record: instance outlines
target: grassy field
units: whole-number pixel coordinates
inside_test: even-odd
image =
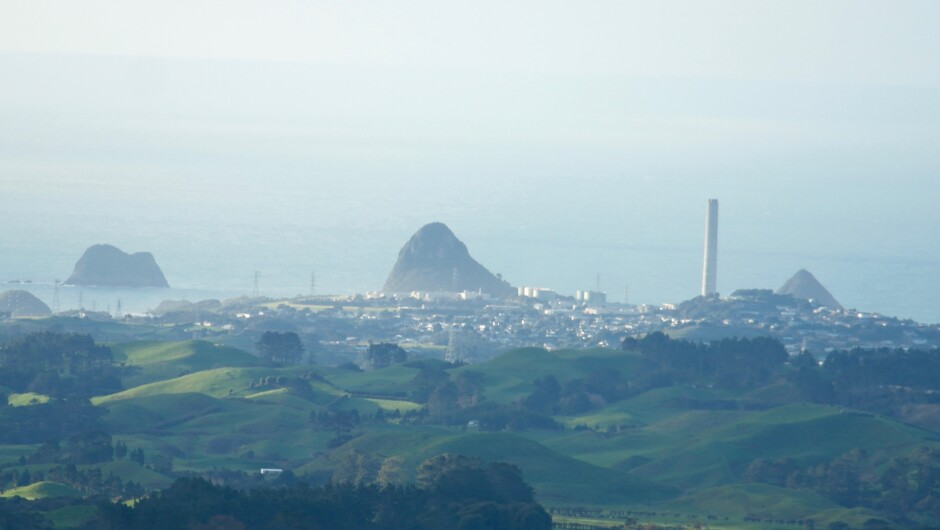
[[[554,376],[563,385],[573,379],[586,377],[593,372],[600,370],[609,371],[616,370],[627,377],[634,368],[637,359],[635,355],[611,350],[565,351],[549,351],[539,348],[523,348],[504,353],[485,363],[477,365],[467,365],[455,370],[455,374],[465,370],[482,374],[485,382],[487,399],[501,403],[508,403],[526,396],[533,391],[533,380],[550,375]]]
[[[848,523],[852,528],[862,528],[867,520],[880,517],[876,512],[860,508],[848,509],[810,492],[781,488],[764,484],[749,483],[728,485],[700,490],[675,500],[655,505],[655,509],[661,512],[672,512],[697,515],[707,520],[708,515],[721,513],[721,519],[728,517],[730,522],[736,525],[755,525],[754,521],[745,523],[744,518],[757,519],[764,521],[797,521],[813,518],[818,528],[825,528],[830,522],[841,521]],[[761,525],[765,528],[783,528],[791,525],[769,522]]]
[[[134,387],[187,374],[217,368],[248,367],[261,366],[260,359],[256,356],[239,349],[198,340],[178,342],[136,342],[114,345],[112,351],[116,362],[122,362],[138,369],[138,373],[123,380],[125,387]]]
[[[70,497],[77,498],[82,496],[80,491],[69,486],[59,483],[42,481],[25,486],[14,488],[3,492],[2,497],[10,498],[15,497],[21,497],[30,500],[59,497]]]
[[[684,440],[672,437],[672,444],[663,443],[658,451],[647,453],[654,461],[632,469],[634,473],[684,488],[712,486],[734,482],[753,459],[775,459],[789,456],[806,466],[835,458],[855,448],[903,453],[925,444],[934,444],[931,433],[884,418],[831,407],[806,404],[794,404],[750,414],[720,427],[702,432],[693,432]]]
[[[139,397],[187,393],[200,393],[214,397],[241,397],[259,392],[251,384],[265,377],[302,377],[311,368],[299,366],[287,368],[270,368],[256,367],[252,368],[236,367],[227,367],[208,369],[133,387],[117,393],[93,398],[92,402],[97,405]],[[333,387],[325,386],[320,390]],[[340,391],[333,389],[337,395]]]
[[[407,393],[409,382],[420,372],[419,368],[400,365],[395,365],[390,367],[364,372],[359,372],[335,369],[329,372],[322,374],[338,387],[349,391],[366,393],[385,394]]]
[[[48,396],[32,392],[26,393],[10,393],[7,399],[8,405],[13,407],[28,406],[47,403],[52,399]]]

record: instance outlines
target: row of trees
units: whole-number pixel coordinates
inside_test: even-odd
[[[940,370],[940,350],[895,349],[858,349],[832,352],[821,366],[807,351],[789,361],[792,369],[787,376],[788,380],[799,389],[804,399],[815,403],[842,405],[888,415],[895,415],[911,404],[940,403],[940,383],[935,376]]]
[[[940,403],[940,382],[934,374],[940,373],[940,350],[894,349],[855,349],[831,352],[822,364],[808,351],[790,358],[781,343],[772,338],[726,339],[705,344],[671,339],[661,332],[654,332],[640,339],[628,338],[621,344],[624,350],[640,352],[643,362],[632,375],[628,384],[627,394],[634,395],[653,388],[682,384],[710,385],[720,388],[754,388],[776,381],[787,381],[796,387],[804,400],[822,404],[842,405],[888,415],[898,415],[907,404]],[[575,413],[589,405],[570,383],[563,388],[555,382],[545,379],[536,382],[536,392],[529,398],[528,403],[553,404],[552,412]],[[601,388],[594,381],[588,388]]]
[[[112,353],[109,347],[96,344],[91,336],[72,333],[39,332],[30,334],[0,346],[0,385],[18,392],[34,392],[60,398],[88,397],[122,390],[120,379],[122,368],[112,365]]]
[[[619,401],[631,395],[630,383],[616,370],[596,370],[586,377],[571,379],[563,385],[551,374],[533,381],[534,391],[523,400],[522,404],[528,409],[537,413],[573,415],[603,406],[608,403]]]
[[[298,364],[303,358],[305,350],[299,336],[293,332],[287,332],[265,331],[256,343],[256,347],[261,358],[266,361],[273,364]]]
[[[743,475],[746,481],[767,483],[782,487],[811,490],[849,508],[859,506],[885,511],[897,517],[916,522],[924,516],[940,517],[940,449],[923,447],[890,460],[886,463],[861,450],[854,450],[830,461],[807,467],[800,466],[796,460],[790,458],[771,461],[762,459],[754,460]]]
[[[660,332],[653,332],[640,339],[627,337],[622,344],[622,349],[640,352],[644,362],[633,384],[640,390],[682,383],[706,383],[725,388],[748,388],[766,384],[779,374],[789,358],[784,346],[775,339],[767,337],[724,339],[708,343],[699,343],[683,340],[675,340]]]
[[[94,407],[85,399],[72,398],[64,400],[54,400],[47,403],[20,407],[0,406],[0,443],[11,444],[29,444],[60,441],[73,436],[82,436],[88,433],[102,431],[104,427],[101,418],[105,411],[99,407]]]
[[[140,500],[133,507],[109,503],[100,505],[97,518],[88,524],[86,528],[107,529],[218,528],[245,529],[291,528],[411,530],[454,528],[461,530],[550,530],[552,520],[542,507],[534,502],[531,488],[523,482],[519,469],[509,464],[485,464],[475,459],[451,455],[442,455],[426,461],[418,470],[417,484],[408,486],[351,484],[334,484],[315,489],[301,482],[282,488],[257,489],[245,492],[213,484],[201,478],[179,479],[168,489]]]
[[[80,469],[73,464],[68,464],[63,466],[57,466],[44,471],[25,468],[19,472],[14,471],[0,472],[0,491],[7,489],[43,481],[50,481],[70,486],[81,492],[85,497],[105,497],[109,499],[123,498],[128,499],[139,497],[146,492],[142,485],[132,481],[125,482],[111,472],[105,475],[99,467]]]

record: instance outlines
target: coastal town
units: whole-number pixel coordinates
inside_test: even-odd
[[[547,349],[619,348],[624,340],[660,331],[673,338],[704,342],[739,337],[769,336],[781,342],[792,356],[806,351],[822,361],[830,352],[858,348],[940,348],[940,326],[843,307],[809,271],[800,270],[778,289],[742,289],[722,297],[717,291],[717,200],[708,201],[702,294],[677,304],[639,305],[612,301],[599,289],[577,291],[570,296],[545,287],[513,286],[472,259],[466,246],[442,223],[427,223],[406,242],[382,290],[352,295],[308,295],[281,299],[254,295],[226,300],[166,300],[143,314],[79,309],[55,312],[26,290],[11,290],[0,294],[0,332],[13,336],[29,331],[49,328],[93,333],[101,340],[159,340],[202,339],[252,350],[264,331],[294,332],[304,344],[308,363],[366,366],[365,353],[372,344],[395,344],[414,357],[435,357],[451,362],[481,362],[512,348],[535,347]],[[166,280],[150,253],[127,254],[110,245],[95,245],[78,262],[68,284],[97,286],[116,279],[121,285],[166,288]],[[123,276],[110,275],[109,270],[124,270]]]
[[[522,295],[503,300],[466,293],[415,293],[407,298],[376,293],[356,296],[318,296],[276,300],[260,297],[226,301],[166,302],[147,315],[126,316],[120,320],[145,339],[154,334],[200,339],[251,347],[263,330],[293,331],[300,336],[312,362],[335,365],[360,362],[370,343],[396,343],[414,357],[436,357],[452,361],[479,362],[515,347],[538,347],[548,349],[618,348],[625,337],[639,337],[658,330],[676,338],[706,342],[731,337],[771,336],[781,341],[792,355],[806,350],[821,360],[831,351],[858,348],[907,348],[928,349],[940,346],[940,327],[852,309],[834,309],[788,295],[778,295],[769,290],[738,291],[727,297],[697,297],[676,305],[647,306],[605,302],[601,293],[592,292],[593,301],[553,295],[546,301],[547,290],[541,290],[541,298]],[[109,314],[87,312],[80,316],[102,324],[116,322]]]

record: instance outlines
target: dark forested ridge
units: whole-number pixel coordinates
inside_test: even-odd
[[[894,349],[855,349],[830,352],[821,363],[807,350],[791,358],[777,340],[764,337],[722,340],[706,343],[670,339],[667,335],[657,332],[640,339],[627,338],[622,345],[622,349],[641,352],[643,365],[636,375],[635,384],[649,388],[669,386],[679,383],[705,384],[725,388],[754,388],[781,380],[793,383],[801,392],[804,399],[817,403],[845,405],[888,414],[902,405],[921,402],[940,403],[940,350]]]
[[[96,344],[90,336],[68,333],[41,332],[28,335],[0,347],[0,386],[8,392],[32,393],[53,398],[47,402],[24,407],[0,406],[0,443],[36,443],[64,440],[104,429],[99,421],[105,411],[90,404],[88,398],[95,395],[123,389],[120,379],[123,369],[112,364],[112,352],[108,347]],[[5,401],[6,395],[0,392]]]
[[[100,505],[97,518],[85,528],[122,530],[182,528],[276,529],[296,528],[342,530],[434,530],[442,528],[508,530],[547,530],[551,528],[551,518],[542,507],[533,501],[531,488],[523,482],[518,468],[505,464],[482,464],[471,459],[449,455],[444,455],[424,464],[421,486],[333,485],[315,489],[302,482],[282,487],[241,491],[211,483],[199,478],[177,480],[170,488],[140,500],[132,507],[108,503]]]
[[[0,385],[18,392],[34,392],[62,398],[87,397],[121,389],[120,370],[112,365],[113,357],[110,348],[97,344],[90,335],[71,333],[40,332],[27,335],[0,347]]]

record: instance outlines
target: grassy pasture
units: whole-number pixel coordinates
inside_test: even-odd
[[[855,448],[896,452],[905,452],[921,445],[930,444],[931,433],[884,418],[834,407],[806,404],[792,404],[748,415],[718,428],[703,432],[694,432],[695,436],[672,444],[664,444],[660,451],[648,454],[654,461],[633,469],[636,474],[685,488],[693,488],[725,484],[735,481],[751,461],[758,458],[769,459],[792,457],[807,466],[837,457]]]
[[[7,405],[15,407],[37,405],[47,403],[52,399],[49,396],[32,392],[28,392],[26,393],[13,393],[8,396],[7,401]]]
[[[404,456],[406,473],[412,474],[422,460],[441,453],[456,453],[518,465],[542,502],[552,506],[585,506],[613,510],[646,508],[700,518],[713,528],[777,528],[776,523],[743,523],[743,516],[780,520],[815,518],[818,528],[831,521],[843,520],[855,527],[876,516],[872,511],[845,508],[808,492],[738,482],[751,460],[793,457],[804,467],[835,458],[853,448],[865,449],[887,459],[922,445],[937,445],[937,433],[888,418],[841,408],[799,403],[776,405],[793,399],[793,388],[784,382],[748,392],[685,386],[660,388],[580,414],[554,418],[567,427],[563,430],[489,433],[449,426],[381,423],[367,420],[380,410],[406,412],[424,407],[407,399],[420,368],[401,365],[365,372],[317,366],[278,368],[260,366],[255,355],[199,340],[169,343],[131,343],[113,346],[118,359],[141,370],[127,381],[127,390],[92,400],[108,412],[103,419],[116,439],[146,452],[149,465],[157,455],[173,460],[173,470],[199,472],[223,468],[255,472],[262,467],[285,467],[300,475],[309,472],[329,473],[359,450],[380,459]],[[639,361],[637,354],[611,350],[557,351],[528,348],[505,353],[485,363],[446,369],[453,376],[467,371],[483,374],[484,400],[508,405],[531,393],[534,379],[553,374],[561,384],[596,372],[616,370],[629,380]],[[357,410],[364,422],[352,429],[353,439],[336,448],[327,447],[337,432],[310,421],[312,413]],[[94,466],[150,488],[166,487],[171,478],[125,459]],[[312,394],[260,380],[309,376]],[[35,446],[0,446],[0,462],[10,463],[35,451]],[[686,524],[666,518],[658,523]],[[732,405],[709,409],[714,402]]]
[[[225,367],[252,367],[261,365],[260,359],[256,356],[239,349],[199,340],[177,342],[133,342],[111,346],[116,362],[122,362],[139,369],[139,373],[124,379],[125,387],[131,387],[172,378],[189,373]]]
[[[59,497],[72,497],[77,498],[82,496],[80,491],[70,486],[64,484],[53,482],[44,481],[3,491],[2,497],[10,498],[15,497],[21,497],[28,500],[32,500]]]

